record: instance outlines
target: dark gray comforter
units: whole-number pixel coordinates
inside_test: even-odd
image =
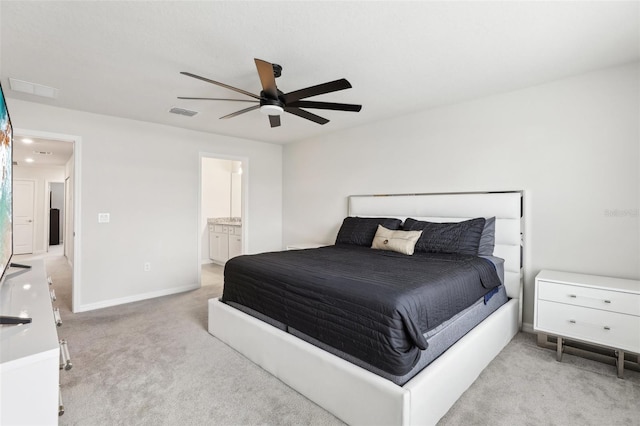
[[[494,265],[486,259],[468,255],[416,253],[412,256],[351,245],[335,245],[316,249],[266,253],[236,257],[226,263],[223,302],[243,305],[392,374],[399,375],[407,373],[418,360],[421,349],[426,349],[428,343],[422,335],[466,308],[500,284]]]

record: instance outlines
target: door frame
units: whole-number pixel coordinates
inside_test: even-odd
[[[65,176],[64,185],[64,204],[65,208],[64,225],[63,246],[64,256],[68,258],[69,254],[69,244],[66,242],[71,239],[68,230],[71,229],[73,235],[73,222],[69,221],[70,200],[74,199],[69,195],[70,177]]]
[[[81,229],[81,157],[82,137],[78,135],[65,134],[21,128],[14,128],[13,133],[26,137],[40,138],[65,142],[71,142],[73,145],[73,170],[71,175],[73,180],[73,212],[72,233],[73,239],[72,286],[72,312],[77,312],[80,305],[82,291],[81,282],[81,267],[82,263],[81,258],[82,253],[81,246],[82,238]],[[69,243],[65,238],[65,244]],[[67,211],[67,216],[70,212],[71,211]]]
[[[206,223],[202,223],[202,183],[203,175],[202,164],[204,158],[212,158],[224,160],[240,161],[242,169],[242,180],[241,185],[242,191],[241,198],[242,232],[241,236],[242,242],[242,254],[248,253],[249,231],[248,198],[249,190],[249,157],[234,155],[206,152],[199,152],[198,161],[198,185],[197,226],[197,254],[196,258],[197,264],[197,275],[198,283],[201,287],[201,276],[202,266],[201,259],[202,235],[201,231]]]

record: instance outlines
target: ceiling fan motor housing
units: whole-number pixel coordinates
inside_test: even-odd
[[[281,96],[280,96],[276,99],[274,99],[270,97],[263,91],[261,91],[260,96],[260,106],[271,105],[278,106],[282,108],[284,108],[285,104],[282,100]],[[281,92],[278,94],[281,95]]]
[[[261,91],[260,108],[261,112],[267,115],[280,115],[284,110],[285,104],[279,99],[274,99],[267,97],[265,93]]]

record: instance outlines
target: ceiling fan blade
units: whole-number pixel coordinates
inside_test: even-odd
[[[306,98],[318,95],[337,91],[347,89],[352,87],[350,83],[345,79],[341,79],[325,83],[291,92],[284,95],[284,100],[286,104]]]
[[[278,93],[275,78],[273,66],[271,63],[255,58],[254,58],[264,93],[273,99],[278,99]]]
[[[177,97],[178,99],[191,100],[206,100],[225,101],[229,101],[248,102],[256,103],[260,101],[254,100],[237,99],[217,98],[196,97]]]
[[[285,106],[284,110],[287,112],[317,123],[323,125],[330,121],[315,114],[309,112],[298,108]]]
[[[334,103],[325,102],[309,101],[302,100],[293,102],[286,104],[290,107],[324,109],[357,112],[361,110],[362,106],[354,104]]]
[[[216,85],[223,87],[254,98],[259,100],[260,98],[259,96],[244,90],[222,83],[203,77],[187,72],[180,72],[181,74],[207,82]]]
[[[241,114],[255,110],[260,108],[260,105],[255,105],[235,112],[224,116],[219,118],[221,119],[225,119],[232,118]]]
[[[279,115],[269,115],[269,119],[271,127],[277,127],[281,125],[281,120]]]

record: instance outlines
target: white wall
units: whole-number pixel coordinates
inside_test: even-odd
[[[230,160],[214,158],[202,158],[202,162],[201,225],[201,252],[200,256],[203,263],[209,261],[209,247],[207,218],[219,217],[231,217],[231,175],[233,162]]]
[[[23,179],[35,181],[34,230],[34,241],[33,252],[37,254],[47,252],[48,248],[49,227],[48,223],[49,217],[49,199],[48,194],[49,190],[48,185],[49,182],[64,182],[65,176],[65,170],[64,166],[14,166],[14,179]],[[13,111],[11,113],[13,120]]]
[[[232,161],[223,159],[213,158],[202,158],[202,198],[202,202],[203,212],[207,213],[203,218],[212,217],[230,217],[231,207],[231,171]]]
[[[238,218],[242,218],[242,175],[241,171],[242,169],[241,162],[235,160],[232,164],[232,169],[237,171],[232,171],[231,178],[231,206],[230,217]]]
[[[532,324],[534,275],[544,268],[634,278],[640,278],[639,173],[640,157],[639,146],[640,88],[638,63],[599,71],[517,91],[425,111],[289,145],[284,148],[284,171],[283,238],[285,244],[308,241],[333,243],[340,224],[347,211],[347,196],[353,194],[444,192],[451,191],[525,190],[526,229],[524,321]]]
[[[282,150],[281,146],[148,123],[58,108],[9,98],[7,102],[15,128],[76,135],[81,137],[81,149],[77,150],[81,165],[75,184],[81,187],[80,207],[81,215],[80,244],[76,244],[75,260],[81,263],[81,277],[74,277],[74,285],[80,285],[78,311],[92,309],[198,287],[199,253],[198,198],[200,153],[209,152],[248,158],[248,217],[244,219],[249,227],[246,252],[250,253],[278,249],[282,246]],[[107,224],[97,223],[98,213],[110,213],[111,221]],[[143,262],[151,262],[151,271],[143,272]]]

